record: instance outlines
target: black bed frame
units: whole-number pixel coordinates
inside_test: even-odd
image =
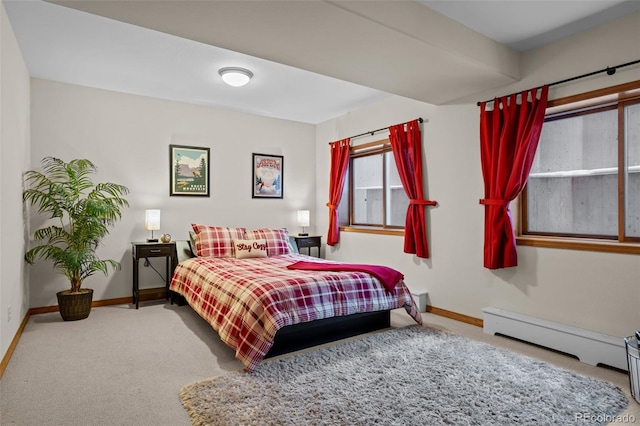
[[[390,327],[390,310],[373,312],[361,313],[312,321],[283,327],[276,333],[273,346],[265,356],[267,358],[331,342],[365,333]]]
[[[268,358],[303,349],[390,327],[390,310],[360,313],[346,316],[328,318],[286,326],[277,331],[272,348],[264,358]],[[176,241],[179,261],[193,256],[188,241]],[[188,305],[184,297],[172,292],[170,301],[179,305]],[[295,240],[291,243],[295,247]]]
[[[273,357],[323,344],[390,327],[390,310],[360,313],[345,316],[328,318],[286,326],[278,330],[274,338],[274,344],[264,358]],[[171,294],[171,303],[181,306],[188,305],[184,297],[176,293]]]

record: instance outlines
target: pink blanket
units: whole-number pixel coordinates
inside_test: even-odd
[[[398,282],[404,278],[403,274],[396,270],[389,267],[377,265],[359,264],[332,263],[318,262],[299,261],[287,266],[288,269],[322,271],[332,271],[365,272],[375,277],[380,281],[387,291],[393,292]]]

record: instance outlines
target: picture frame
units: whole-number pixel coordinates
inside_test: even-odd
[[[200,147],[177,145],[169,145],[170,154],[169,156],[170,174],[170,196],[200,196],[209,197],[210,193],[210,149],[206,147]]]
[[[252,153],[252,198],[283,199],[283,156],[266,154]]]

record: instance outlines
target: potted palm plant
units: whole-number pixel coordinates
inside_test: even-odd
[[[130,191],[124,186],[112,183],[93,183],[91,175],[97,170],[93,163],[86,159],[74,159],[67,163],[55,157],[47,157],[42,160],[42,171],[29,171],[25,173],[26,188],[23,192],[23,201],[37,207],[39,213],[48,215],[51,220],[47,226],[35,230],[34,239],[39,245],[34,246],[25,253],[25,260],[32,265],[38,257],[51,261],[54,268],[66,276],[70,282],[70,288],[57,293],[59,310],[64,321],[88,318],[91,308],[93,289],[81,288],[83,280],[97,272],[101,272],[108,276],[110,266],[114,271],[120,268],[119,262],[112,260],[103,260],[97,257],[96,251],[102,240],[109,232],[109,227],[121,218],[122,209],[130,204],[124,197]]]

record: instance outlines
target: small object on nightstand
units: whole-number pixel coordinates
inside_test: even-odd
[[[293,236],[293,237],[299,250],[303,248],[308,248],[308,255],[311,256],[311,248],[316,246],[318,254],[317,258],[320,257],[321,243],[321,236],[305,236],[301,234]]]

